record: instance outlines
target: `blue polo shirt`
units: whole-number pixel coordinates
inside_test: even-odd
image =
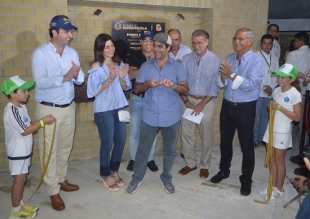
[[[172,125],[179,121],[181,117],[181,112],[180,97],[178,93],[171,88],[165,87],[164,85],[160,85],[154,88],[150,88],[145,91],[145,95],[143,107],[142,112],[142,121],[151,126],[158,127],[167,127]],[[160,81],[164,79],[169,79],[174,83],[178,83],[186,81],[186,73],[184,67],[180,63],[169,57],[168,61],[163,66],[161,70],[159,67],[154,57],[142,65],[136,78],[136,83],[143,83],[151,79],[154,79]]]

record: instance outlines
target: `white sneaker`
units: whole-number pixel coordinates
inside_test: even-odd
[[[281,191],[277,188],[275,187],[273,190],[270,200],[275,200],[276,199],[284,196],[284,191],[285,190]],[[267,200],[267,196],[266,194],[266,198]]]
[[[262,195],[267,195],[268,193],[268,187],[265,188],[260,190],[259,189],[259,194]],[[273,190],[277,187],[273,187],[272,190]]]

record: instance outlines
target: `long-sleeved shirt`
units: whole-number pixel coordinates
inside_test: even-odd
[[[84,74],[81,68],[80,70],[77,79],[73,79],[70,81],[63,82],[64,76],[69,70],[72,66],[72,60],[76,65],[80,65],[79,57],[75,49],[65,45],[63,52],[61,56],[56,52],[56,48],[50,41],[34,50],[32,57],[32,71],[33,77],[36,82],[35,93],[35,98],[37,102],[43,102],[41,101],[49,102],[61,105],[71,103],[75,96],[74,91],[74,83],[79,85],[84,82]]]
[[[232,65],[231,70],[237,75],[233,82],[230,78],[226,78],[223,85],[219,77],[218,83],[220,87],[224,87],[224,98],[229,101],[236,102],[249,102],[254,101],[258,99],[262,81],[264,74],[264,67],[262,58],[257,54],[250,49],[249,51],[242,56],[240,64],[236,57],[238,53],[233,53],[227,56],[226,61]]]
[[[108,79],[110,70],[105,64],[101,65],[98,62],[98,66],[88,71],[89,74],[87,82],[87,96],[90,98],[95,97],[94,105],[93,110],[94,108],[94,113],[99,112],[103,112],[121,108],[128,106],[128,102],[126,98],[122,89],[120,79],[118,73],[116,78],[101,92],[99,93],[103,82]],[[131,89],[131,83],[127,72],[124,78],[126,85],[126,90]],[[116,66],[115,70],[118,71],[124,67],[124,63],[121,63],[120,66]]]

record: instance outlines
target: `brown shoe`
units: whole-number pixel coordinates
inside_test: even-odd
[[[61,183],[59,183],[61,191],[62,190],[68,192],[75,191],[79,189],[79,185],[78,187],[77,185],[68,183],[68,181],[66,180]]]
[[[179,174],[184,175],[186,175],[192,171],[197,169],[197,167],[190,168],[189,166],[186,166],[180,170],[179,173]]]
[[[201,169],[200,172],[200,178],[202,178],[203,179],[208,178],[209,174],[208,169]]]
[[[59,193],[58,194],[50,196],[51,204],[52,204],[52,208],[55,210],[60,211],[64,209],[65,209],[65,205]]]

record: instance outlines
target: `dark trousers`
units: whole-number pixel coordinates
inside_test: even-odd
[[[255,119],[256,101],[240,103],[235,104],[223,99],[221,111],[220,116],[220,122],[221,142],[220,146],[221,154],[220,167],[220,171],[226,175],[230,174],[230,169],[232,157],[233,153],[232,144],[236,129],[237,129],[241,150],[243,154],[242,167],[242,174],[239,178],[241,183],[251,183],[254,169],[255,162],[255,158],[253,142],[253,130]]]

